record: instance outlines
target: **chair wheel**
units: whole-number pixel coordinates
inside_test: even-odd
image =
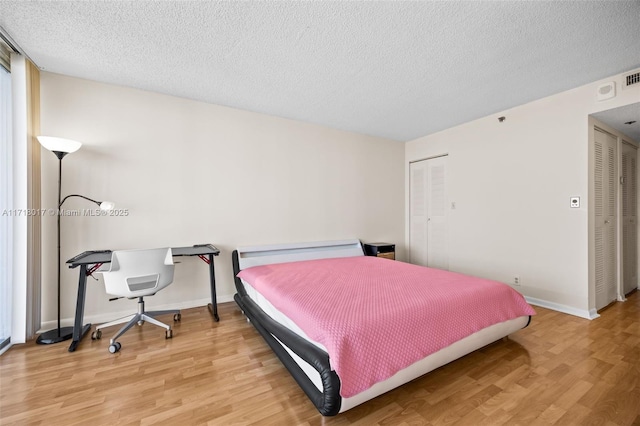
[[[181,314],[179,313],[177,314],[175,314],[174,317],[174,321],[176,321],[176,322],[181,320]]]
[[[166,339],[171,339],[173,334],[171,329],[166,331]]]
[[[101,330],[97,330],[93,332],[92,331],[91,338],[93,340],[97,340],[101,339],[102,333],[102,331]]]
[[[121,345],[119,342],[115,342],[109,346],[109,352],[113,354],[120,351],[121,347]]]

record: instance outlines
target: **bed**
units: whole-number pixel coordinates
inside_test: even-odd
[[[527,326],[535,312],[518,292],[502,283],[365,255],[360,240],[353,240],[273,245],[237,248],[232,255],[236,289],[235,301],[322,415],[331,416],[350,409]]]

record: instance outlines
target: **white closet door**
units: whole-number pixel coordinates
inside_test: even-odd
[[[435,159],[429,160],[428,169],[428,189],[427,212],[428,216],[427,221],[427,266],[442,269],[448,269],[447,217],[446,168],[446,157],[441,157]]]
[[[427,195],[427,191],[426,187],[427,183],[427,167],[426,160],[417,162],[410,163],[410,256],[410,263],[427,266],[427,208],[426,204]]]
[[[446,166],[447,156],[410,163],[410,259],[412,263],[442,269],[448,269],[448,234],[447,227],[448,223],[447,208],[448,199],[446,188]]]
[[[623,263],[622,267],[623,275],[623,293],[627,294],[638,286],[637,269],[638,271],[637,227],[637,148],[627,143],[622,143],[622,168],[621,172],[622,182],[622,233]]]
[[[616,150],[617,138],[596,128],[594,142],[594,165],[595,169],[594,184],[595,192],[594,196],[595,212],[595,273],[596,309],[601,309],[616,299],[616,285],[617,281],[616,262],[616,187],[617,183],[616,162]]]

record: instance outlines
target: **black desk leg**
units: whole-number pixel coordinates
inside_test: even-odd
[[[86,289],[87,265],[81,265],[79,276],[78,291],[76,305],[76,309],[72,341],[68,351],[70,352],[74,352],[81,339],[91,328],[91,324],[83,325],[83,319],[85,300]]]
[[[209,261],[208,263],[209,265],[210,279],[211,293],[211,297],[212,303],[207,305],[213,316],[215,321],[219,321],[219,316],[217,310],[216,284],[215,281],[215,272],[213,255],[209,253],[208,257]]]

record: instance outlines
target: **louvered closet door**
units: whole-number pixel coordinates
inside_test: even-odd
[[[622,168],[621,172],[622,180],[622,231],[623,263],[622,267],[623,273],[623,291],[625,295],[637,288],[638,284],[637,272],[638,268],[637,232],[637,148],[630,144],[622,142]]]
[[[415,162],[410,164],[410,259],[411,263],[442,269],[448,269],[448,253],[447,228],[448,222],[446,180],[446,166],[447,156]]]
[[[410,263],[427,266],[427,204],[426,199],[427,195],[427,191],[426,187],[427,183],[427,167],[426,160],[410,163],[410,248]]]
[[[617,141],[615,137],[596,128],[594,142],[594,163],[595,171],[594,175],[595,233],[595,272],[596,308],[600,309],[616,299],[616,284],[617,280],[616,265],[616,187],[617,183],[616,162],[616,145]]]

